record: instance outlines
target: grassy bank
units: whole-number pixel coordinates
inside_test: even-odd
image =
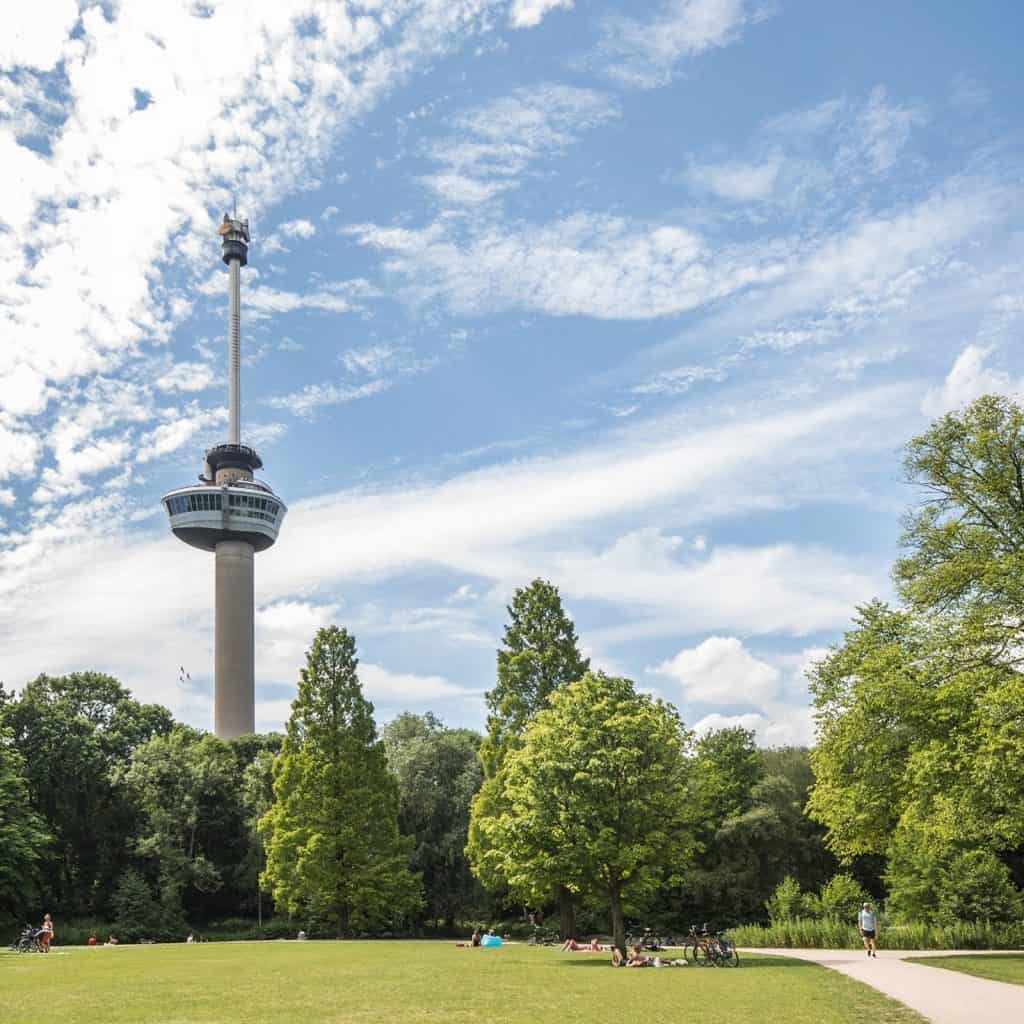
[[[1024,954],[1017,954],[977,957],[970,956],[917,958],[911,961],[933,967],[948,969],[987,979],[1016,984],[1024,986]]]

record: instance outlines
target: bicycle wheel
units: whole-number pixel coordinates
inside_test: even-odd
[[[707,945],[698,945],[693,948],[693,958],[695,965],[703,967],[709,967],[714,965],[714,955]]]
[[[735,968],[739,966],[739,957],[735,947],[730,946],[720,948],[719,961],[722,966]]]

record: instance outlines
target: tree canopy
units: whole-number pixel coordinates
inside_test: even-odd
[[[446,727],[431,713],[419,715],[406,712],[398,716],[381,730],[388,763],[397,780],[399,796],[399,827],[402,834],[414,837],[410,868],[423,877],[425,918],[452,928],[458,916],[471,906],[477,891],[465,852],[471,800],[481,784],[482,774],[479,756],[480,736],[472,730]]]

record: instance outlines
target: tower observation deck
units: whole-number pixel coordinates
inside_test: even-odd
[[[254,652],[254,554],[273,546],[288,508],[268,484],[254,477],[263,464],[255,449],[240,442],[240,271],[247,263],[249,223],[225,215],[219,229],[223,259],[229,270],[228,360],[228,440],[207,450],[199,482],[172,490],[162,498],[174,535],[192,547],[215,554],[215,735],[226,739],[255,732]]]

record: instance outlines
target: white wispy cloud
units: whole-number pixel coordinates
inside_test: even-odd
[[[788,546],[695,548],[650,525],[622,533],[609,547],[580,546],[580,529],[593,525],[706,518],[793,496],[792,473],[800,467],[889,444],[893,419],[909,402],[890,388],[780,414],[759,414],[698,432],[669,418],[643,424],[558,458],[520,460],[458,475],[438,484],[418,483],[377,491],[330,494],[291,505],[287,530],[277,546],[261,556],[258,600],[288,622],[288,604],[338,605],[329,595],[341,584],[379,581],[428,566],[443,567],[458,577],[483,580],[504,594],[533,574],[551,573],[569,600],[608,600],[627,621],[634,613],[666,634],[688,621],[708,633],[741,628],[748,632],[811,631],[844,621],[853,602],[872,595],[879,580],[822,549]],[[184,548],[161,527],[138,535],[119,529],[112,498],[66,505],[59,526],[48,518],[0,545],[0,639],[5,651],[5,677],[11,681],[96,663],[117,674],[144,697],[177,705],[181,698],[170,667],[211,657],[209,558]],[[126,635],[147,635],[145,645],[117,642]],[[471,620],[449,620],[453,629],[473,629]],[[293,639],[313,623],[300,615]],[[295,643],[279,664],[299,657]],[[191,559],[197,571],[182,571]],[[47,642],[59,632],[61,645]]]
[[[340,384],[310,384],[297,391],[283,395],[270,397],[265,400],[266,404],[276,409],[289,412],[301,417],[310,417],[322,406],[345,404],[378,395],[390,389],[393,383],[390,379],[377,378],[358,385]]]
[[[279,232],[289,238],[296,238],[307,240],[314,237],[317,232],[316,226],[310,221],[306,219],[295,219],[280,224],[278,227]]]
[[[893,102],[883,87],[877,85],[866,98],[835,97],[811,107],[783,113],[764,122],[742,154],[717,160],[694,156],[684,171],[667,174],[665,179],[688,185],[692,190],[738,204],[770,203],[785,207],[788,213],[801,219],[820,221],[824,213],[846,208],[852,191],[895,170],[899,159],[906,159],[913,131],[926,123],[929,115],[920,104]]]
[[[407,280],[405,295],[412,303],[441,299],[454,313],[477,313],[522,308],[557,315],[581,314],[608,319],[647,319],[683,312],[755,284],[765,284],[782,275],[784,267],[773,252],[761,253],[729,246],[715,251],[694,231],[678,225],[649,225],[614,216],[582,212],[553,223],[540,225],[489,223],[473,225],[461,236],[444,220],[419,230],[362,225],[347,229],[362,243],[386,252],[385,269]]]
[[[672,80],[681,62],[700,55],[708,50],[725,46],[737,39],[745,26],[771,13],[770,7],[745,0],[665,0],[653,16],[637,17],[610,15],[601,20],[601,40],[585,63],[623,85],[647,89],[664,86]]]
[[[573,6],[574,0],[513,0],[509,16],[511,24],[517,28],[533,27],[539,24],[546,14],[553,10],[560,9],[567,9]]]
[[[589,129],[619,116],[621,108],[613,97],[591,90],[553,82],[520,89],[456,117],[453,134],[428,146],[427,154],[439,167],[438,171],[419,179],[440,198],[451,203],[481,203],[520,185],[522,176],[532,162],[543,156],[557,156]]]

